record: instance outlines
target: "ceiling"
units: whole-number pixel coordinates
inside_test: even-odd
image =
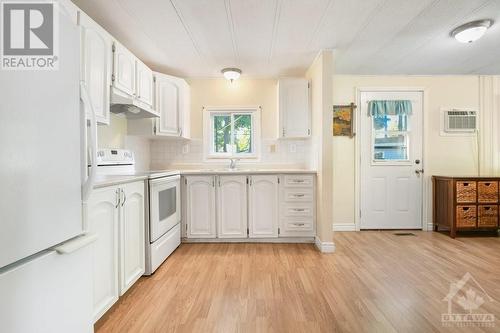
[[[189,77],[220,77],[221,68],[235,66],[241,68],[244,75],[255,77],[270,77],[302,75],[321,49],[335,49],[335,72],[342,74],[500,74],[500,0],[130,0],[72,0],[82,9],[154,70]],[[488,18],[496,21],[483,38],[473,44],[461,44],[449,36],[450,30],[469,21]]]

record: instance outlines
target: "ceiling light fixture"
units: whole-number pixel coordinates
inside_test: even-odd
[[[462,43],[470,43],[475,41],[482,37],[486,32],[486,31],[493,23],[493,21],[489,19],[480,20],[467,23],[460,26],[456,28],[451,32],[451,36],[455,38],[458,41]]]
[[[231,81],[231,83],[235,80],[239,78],[242,72],[240,69],[236,68],[225,68],[221,70],[221,72],[224,76],[227,79]]]

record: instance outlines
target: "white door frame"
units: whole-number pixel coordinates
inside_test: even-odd
[[[422,168],[425,168],[427,157],[426,148],[427,144],[425,135],[426,129],[426,115],[428,108],[427,102],[428,100],[428,93],[426,87],[381,87],[356,87],[356,103],[358,107],[356,110],[356,116],[354,117],[356,134],[360,133],[361,123],[360,119],[361,117],[361,93],[366,92],[422,92],[423,97],[422,106],[422,149],[423,159]],[[361,190],[361,165],[360,161],[361,155],[361,141],[358,134],[354,136],[355,144],[355,225],[356,231],[360,231]],[[422,229],[424,231],[432,230],[432,222],[430,227],[427,222],[428,204],[427,180],[431,177],[426,177],[424,172],[422,184],[422,205],[421,209]]]

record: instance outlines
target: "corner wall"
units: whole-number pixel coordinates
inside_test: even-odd
[[[312,126],[313,139],[312,160],[311,167],[317,170],[317,244],[322,252],[334,252],[332,224],[332,196],[333,176],[332,167],[333,163],[332,156],[331,116],[332,96],[333,55],[331,51],[322,51],[316,58],[311,66],[307,71],[306,76],[311,82]]]

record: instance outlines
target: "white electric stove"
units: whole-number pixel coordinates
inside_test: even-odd
[[[97,173],[103,175],[144,175],[148,177],[146,184],[147,207],[146,208],[146,236],[145,245],[146,261],[145,275],[151,275],[180,244],[181,240],[181,232],[180,223],[181,219],[180,194],[180,171],[170,170],[148,171],[139,171],[135,170],[135,159],[132,151],[121,149],[100,149],[97,154]]]

